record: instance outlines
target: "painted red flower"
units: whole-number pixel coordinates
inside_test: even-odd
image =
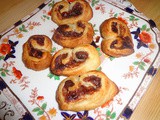
[[[52,11],[50,9],[50,12],[49,10],[47,14],[50,16],[51,16]]]
[[[38,95],[37,100],[43,100],[44,98],[44,96],[39,96]]]
[[[13,66],[12,71],[13,73],[16,78],[19,79],[22,77],[22,74],[20,70],[18,70],[14,67]]]
[[[10,54],[11,49],[11,45],[10,44],[6,44],[2,43],[0,46],[0,53],[4,55],[8,54],[9,52]]]
[[[140,40],[145,43],[151,43],[151,41],[152,39],[150,34],[144,31],[142,31],[139,35]]]
[[[128,23],[124,18],[120,17],[118,17],[118,20],[122,21],[123,23],[128,24]]]

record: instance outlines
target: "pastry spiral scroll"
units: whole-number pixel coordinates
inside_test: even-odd
[[[113,98],[118,92],[119,91],[118,88],[115,83],[110,80],[103,72],[94,70],[95,71],[90,71],[83,74],[79,76],[72,76],[68,77],[65,79],[60,83],[56,93],[56,98],[59,105],[59,108],[62,110],[77,111],[89,110],[94,109],[113,99]]]
[[[102,51],[106,54],[111,56],[116,57],[126,56],[132,54],[134,51],[134,46],[131,35],[129,29],[126,24],[116,18],[111,18],[106,20],[101,24],[100,29],[101,35],[103,38],[103,40],[101,44]]]
[[[86,22],[78,21],[78,22],[71,24],[65,24],[61,25],[56,29],[52,38],[54,42],[55,41],[58,44],[64,47],[71,48],[73,48],[81,44],[90,44],[93,40],[94,31],[92,25],[90,23]]]
[[[32,70],[38,71],[48,68],[50,66],[51,58],[52,60],[52,55],[50,54],[52,47],[52,43],[50,38],[44,35],[34,35],[30,37],[26,43],[24,43],[23,47],[22,60],[26,67],[30,69],[34,69]]]
[[[52,9],[52,12],[51,17],[54,22],[59,25],[62,24],[74,23],[80,20],[84,21],[88,21],[92,18],[93,14],[92,8],[90,6],[85,0],[76,0],[73,2],[71,2],[71,3],[64,0],[56,3],[55,3]]]
[[[97,69],[99,67],[100,63],[100,58],[98,52],[92,45],[86,44],[84,45],[80,45],[72,49],[68,48],[64,48],[55,53],[52,60],[50,69],[53,74],[60,75],[68,76],[73,75],[78,75],[84,73],[88,71]]]

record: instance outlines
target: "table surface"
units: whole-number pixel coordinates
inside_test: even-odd
[[[42,3],[46,0],[44,0],[1,0],[0,3],[0,32],[4,31],[8,28],[10,27],[16,22],[30,13]],[[158,71],[147,91],[142,98],[140,102],[136,108],[133,114],[130,119],[131,120],[160,120],[160,94],[159,96],[160,90],[160,81],[159,83],[160,77],[160,70],[158,70]],[[156,24],[158,29],[160,30],[160,4],[159,0],[129,0],[140,12],[144,13],[147,17],[152,19]]]

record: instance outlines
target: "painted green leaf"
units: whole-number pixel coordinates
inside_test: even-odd
[[[48,76],[50,79],[55,76],[51,73],[49,73]]]
[[[138,61],[136,61],[132,63],[135,65],[139,65],[140,62]]]
[[[115,17],[119,16],[118,15],[117,12],[114,16]]]
[[[5,72],[1,72],[1,76],[6,77],[6,73]]]
[[[110,118],[113,119],[116,117],[116,113],[114,112],[112,113]]]
[[[24,32],[28,32],[28,31],[25,27],[25,25],[22,25],[19,29],[19,30]]]
[[[149,32],[150,30],[150,28],[147,28],[146,31]]]
[[[116,57],[109,57],[109,58],[112,62],[115,58]]]
[[[144,25],[143,25],[141,29],[142,31],[146,30],[147,26],[146,24]]]
[[[3,68],[0,68],[0,71],[3,71]]]
[[[47,6],[52,7],[54,4],[54,0]]]
[[[60,80],[60,77],[56,75],[54,75],[54,79],[56,80]]]
[[[99,31],[98,30],[94,30],[95,33]]]
[[[43,109],[42,111],[41,109],[39,112],[38,110],[37,116],[43,115],[44,113]]]
[[[106,118],[106,120],[111,120],[108,118]]]
[[[131,15],[129,20],[132,21],[136,18],[135,17]]]
[[[10,71],[6,69],[4,71],[7,73]]]
[[[92,0],[92,4],[91,4],[93,8],[99,1],[100,0],[98,0]]]
[[[19,30],[22,31],[23,31],[22,27],[20,27]]]
[[[146,66],[145,62],[140,62],[140,65],[145,66]]]
[[[134,19],[137,21],[140,19],[136,18]]]
[[[98,51],[99,56],[103,55],[100,53],[100,48],[99,47],[95,49]]]
[[[109,109],[106,113],[107,116],[110,116],[111,115],[111,111]]]
[[[96,69],[99,71],[101,71],[103,69],[100,67]]]
[[[56,47],[53,47],[51,53],[54,53],[56,51]]]
[[[3,60],[4,58],[4,56],[0,56],[0,60]]]
[[[144,66],[142,65],[137,66],[142,70],[145,70]]]
[[[41,110],[39,107],[37,107],[32,110],[33,112],[37,112]]]
[[[47,103],[43,103],[41,107],[44,111],[45,110],[47,106]]]

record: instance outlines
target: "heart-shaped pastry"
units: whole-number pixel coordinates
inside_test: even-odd
[[[72,49],[70,48],[64,48],[56,52],[53,57],[50,68],[52,73],[58,75],[63,75],[67,76],[74,75],[78,75],[84,73],[88,71],[97,69],[99,67],[100,63],[100,58],[97,50],[93,46],[89,44],[84,44],[86,45],[80,45]]]
[[[84,21],[88,21],[93,17],[93,13],[92,9],[88,3],[84,0],[76,0],[73,2],[68,2],[64,0],[61,1],[54,4],[52,10],[51,17],[54,22],[59,25],[61,24],[65,24],[72,23],[76,22],[80,20]]]
[[[61,25],[56,29],[52,38],[56,43],[64,47],[71,48],[73,48],[77,46],[77,45],[84,44],[90,44],[93,40],[94,31],[92,25],[90,23],[82,21],[78,21],[78,22],[71,24],[65,24]]]
[[[112,100],[114,96],[119,92],[118,88],[115,83],[108,78],[103,72],[94,70],[95,71],[90,71],[80,76],[71,76],[65,79],[60,83],[56,93],[56,98],[59,105],[59,107],[61,110],[74,111],[78,111],[89,110],[94,109],[102,105],[108,101]]]
[[[22,60],[27,68],[32,69],[37,71],[45,69],[49,67],[50,66],[51,58],[52,60],[52,55],[50,53],[52,49],[52,43],[50,38],[45,35],[34,35],[32,36],[28,39],[26,43],[24,43],[23,47]]]
[[[129,29],[125,23],[116,18],[111,18],[106,20],[100,25],[100,29],[101,35],[103,38],[103,40],[101,44],[101,48],[104,53],[111,56],[116,57],[126,56],[132,54],[134,51],[134,45],[132,39],[131,34]]]

